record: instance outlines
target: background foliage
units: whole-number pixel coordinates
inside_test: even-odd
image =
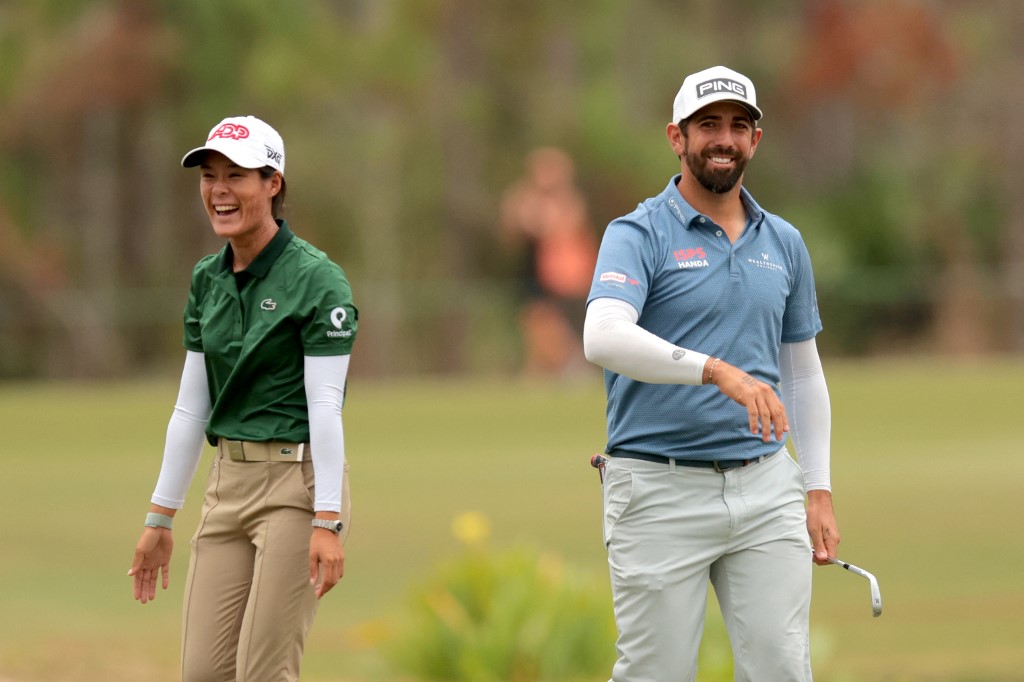
[[[1024,237],[1021,187],[1024,134],[1015,119],[1024,95],[1016,86],[1024,61],[1018,44],[1024,25],[1018,2],[739,1],[686,6],[664,1],[555,3],[532,0],[480,3],[457,0],[221,0],[8,0],[0,4],[0,353],[0,377],[118,376],[180,363],[179,320],[192,263],[218,246],[198,201],[193,174],[178,167],[179,157],[224,116],[252,112],[272,122],[286,138],[292,227],[344,264],[365,313],[357,372],[399,375],[513,370],[517,366],[515,254],[500,244],[496,230],[501,193],[521,174],[524,155],[539,145],[558,145],[572,154],[596,231],[663,187],[678,165],[662,138],[671,100],[684,74],[714,63],[728,64],[753,76],[765,111],[765,140],[746,181],[761,203],[800,227],[814,256],[826,331],[819,342],[829,354],[864,355],[898,349],[960,354],[1024,349]]]
[[[559,555],[522,549],[494,552],[478,541],[441,569],[414,592],[411,618],[392,646],[392,656],[398,668],[419,679],[447,682],[527,682],[533,680],[596,680],[607,674],[614,662],[616,631],[608,612],[607,591],[603,583],[568,572]]]

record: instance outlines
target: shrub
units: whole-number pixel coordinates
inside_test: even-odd
[[[604,584],[568,571],[559,557],[522,548],[497,553],[486,549],[487,519],[471,514],[457,518],[453,530],[467,544],[464,553],[445,566],[413,593],[410,623],[395,640],[390,653],[395,664],[405,672],[421,679],[482,682],[491,681],[512,682],[599,679],[608,675],[614,660],[615,630],[610,601]]]

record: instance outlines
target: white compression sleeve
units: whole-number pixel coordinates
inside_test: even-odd
[[[681,348],[657,336],[638,326],[639,313],[630,303],[611,297],[593,299],[587,308],[583,335],[585,355],[588,361],[630,378],[648,383],[702,385],[703,370],[709,356],[695,351]]]
[[[186,494],[198,466],[205,438],[205,428],[210,416],[211,407],[204,353],[187,350],[178,396],[167,429],[163,458],[159,477],[151,500],[154,504],[179,510],[183,506]]]
[[[831,490],[830,477],[830,442],[831,414],[830,401],[824,374],[814,338],[802,342],[781,344],[779,361],[782,399],[789,418],[790,432],[799,463],[804,474],[806,490]]]
[[[341,414],[350,356],[308,356],[304,357],[305,390],[307,399],[310,431],[310,443],[314,468],[315,486],[314,511],[340,512],[345,457],[343,428]]]

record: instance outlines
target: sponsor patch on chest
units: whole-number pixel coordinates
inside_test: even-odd
[[[710,266],[705,251],[702,246],[695,248],[685,248],[674,250],[673,255],[679,269],[705,268]]]
[[[762,269],[770,270],[784,273],[785,269],[781,264],[776,262],[771,258],[769,253],[763,252],[759,254],[760,258],[747,257],[747,261],[748,263]]]

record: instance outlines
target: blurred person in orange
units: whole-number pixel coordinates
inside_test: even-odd
[[[580,340],[586,301],[597,256],[597,239],[591,227],[586,203],[576,184],[574,163],[568,154],[557,148],[546,147],[534,150],[526,158],[524,176],[506,191],[501,205],[501,235],[505,245],[518,251],[522,258],[519,270],[526,301],[519,313],[519,323],[525,347],[525,372],[532,376],[544,375],[567,376],[587,370]]]

